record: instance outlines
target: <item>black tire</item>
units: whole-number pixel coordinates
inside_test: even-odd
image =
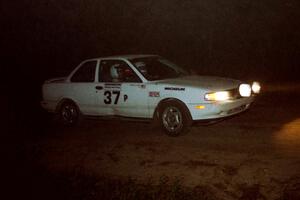
[[[79,120],[80,114],[80,112],[76,104],[73,102],[69,100],[64,102],[63,102],[61,106],[60,107],[58,115],[59,115],[59,119],[60,123],[66,126],[73,126],[77,124]]]
[[[153,116],[153,118],[151,122],[151,125],[153,129],[160,129],[160,125],[159,112],[160,112],[158,107],[157,109],[155,109]]]
[[[170,101],[162,104],[159,109],[159,121],[162,128],[167,135],[175,137],[181,135],[181,134],[185,134],[189,131],[190,127],[192,124],[192,119],[190,114],[188,110],[184,104],[180,102],[176,101]]]

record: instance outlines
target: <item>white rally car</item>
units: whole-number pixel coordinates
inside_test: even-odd
[[[161,127],[171,136],[175,136],[187,131],[193,121],[204,120],[214,120],[237,114],[248,109],[254,100],[255,94],[259,93],[260,89],[259,83],[255,82],[251,84],[246,83],[236,80],[224,78],[204,76],[191,75],[183,69],[163,58],[155,55],[127,55],[90,59],[84,61],[71,72],[69,76],[47,80],[42,86],[43,96],[42,107],[48,111],[57,113],[64,124],[72,125],[76,123],[80,115],[97,117],[102,116],[142,119],[152,119],[160,123]]]

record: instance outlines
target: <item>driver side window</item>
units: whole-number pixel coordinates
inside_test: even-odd
[[[100,62],[99,77],[99,82],[141,82],[140,78],[136,75],[136,74],[124,61],[118,60],[104,60]]]

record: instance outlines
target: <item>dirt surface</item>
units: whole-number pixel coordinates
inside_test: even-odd
[[[78,171],[91,177],[109,177],[113,179],[125,179],[130,177],[141,183],[151,180],[154,184],[158,184],[162,177],[167,177],[171,180],[178,181],[185,187],[206,187],[218,199],[300,199],[300,106],[299,102],[300,92],[297,88],[281,90],[277,88],[271,89],[258,97],[256,102],[249,111],[235,117],[210,126],[193,126],[188,134],[174,138],[170,137],[155,129],[150,124],[133,122],[115,121],[106,121],[84,120],[76,127],[66,128],[56,125],[51,121],[45,124],[39,133],[25,139],[22,153],[33,163],[46,169],[52,173],[71,172]]]

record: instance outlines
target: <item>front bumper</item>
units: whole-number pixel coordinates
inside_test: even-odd
[[[253,101],[254,101],[254,96],[250,96],[252,97],[243,98],[221,102],[204,103],[194,104],[196,103],[189,104],[187,105],[190,112],[193,120],[197,120],[214,119],[226,117],[234,115],[244,111],[248,109]],[[199,109],[195,108],[199,105],[203,105],[205,107],[201,109]]]
[[[57,103],[53,101],[41,101],[40,104],[42,108],[49,112],[55,112]]]

